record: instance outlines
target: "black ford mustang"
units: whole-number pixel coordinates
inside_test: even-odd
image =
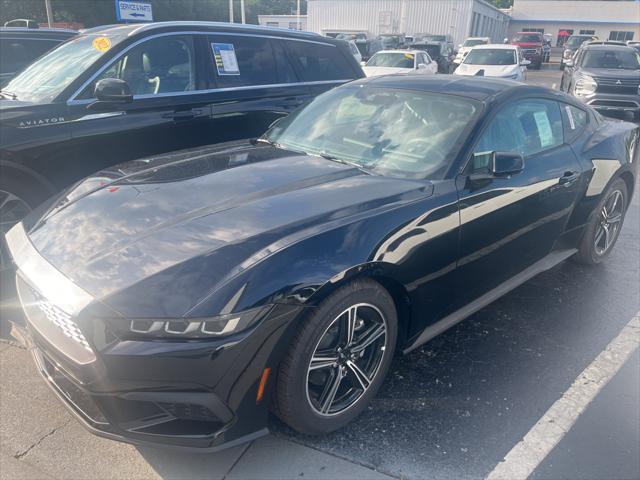
[[[275,125],[258,141],[226,144],[131,162],[88,178],[13,228],[5,238],[17,268],[17,287],[27,321],[14,329],[31,345],[38,368],[66,405],[95,433],[124,441],[212,449],[250,439],[265,432],[269,409],[301,433],[316,434],[339,429],[361,412],[379,389],[395,352],[408,352],[540,272],[572,256],[591,265],[604,259],[615,244],[633,191],[639,157],[639,129],[630,123],[607,121],[590,108],[557,91],[486,78],[422,78],[395,76],[360,80],[329,92]]]

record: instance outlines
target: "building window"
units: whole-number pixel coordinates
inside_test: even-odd
[[[301,30],[301,28],[299,22],[295,21],[297,22],[289,22],[288,27],[289,29],[296,30]]]
[[[273,27],[279,27],[279,22],[267,21],[266,24],[266,26]]]
[[[627,31],[611,31],[609,36],[609,40],[624,41],[628,41],[633,39],[634,33],[635,32]]]
[[[581,35],[595,35],[595,30],[580,30],[579,33]]]
[[[544,29],[540,28],[525,28],[524,27],[523,32],[536,32],[544,34]]]

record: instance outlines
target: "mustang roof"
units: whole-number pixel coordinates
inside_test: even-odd
[[[360,79],[351,84],[365,84],[391,88],[401,88],[428,92],[453,94],[470,98],[481,101],[518,90],[525,90],[529,93],[543,93],[548,94],[552,90],[545,88],[526,85],[516,81],[485,77],[475,77],[444,75],[422,76],[423,75],[398,74]]]

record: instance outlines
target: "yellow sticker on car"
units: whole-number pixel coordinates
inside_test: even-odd
[[[108,51],[111,47],[111,41],[106,37],[99,37],[95,39],[94,39],[92,43],[93,48],[101,52],[104,52]]]

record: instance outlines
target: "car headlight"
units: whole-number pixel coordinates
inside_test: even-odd
[[[583,75],[576,82],[574,88],[574,95],[579,97],[584,96],[591,94],[596,92],[597,86],[597,82],[593,78],[589,76]]]
[[[508,75],[501,78],[508,79],[516,79],[520,76],[517,73],[516,74]]]
[[[149,318],[127,319],[104,319],[105,326],[113,332],[119,339],[173,339],[180,340],[207,339],[221,337],[242,331],[248,328],[265,316],[271,307],[267,306],[248,310],[234,314],[228,314],[204,318],[181,318],[161,319]]]

